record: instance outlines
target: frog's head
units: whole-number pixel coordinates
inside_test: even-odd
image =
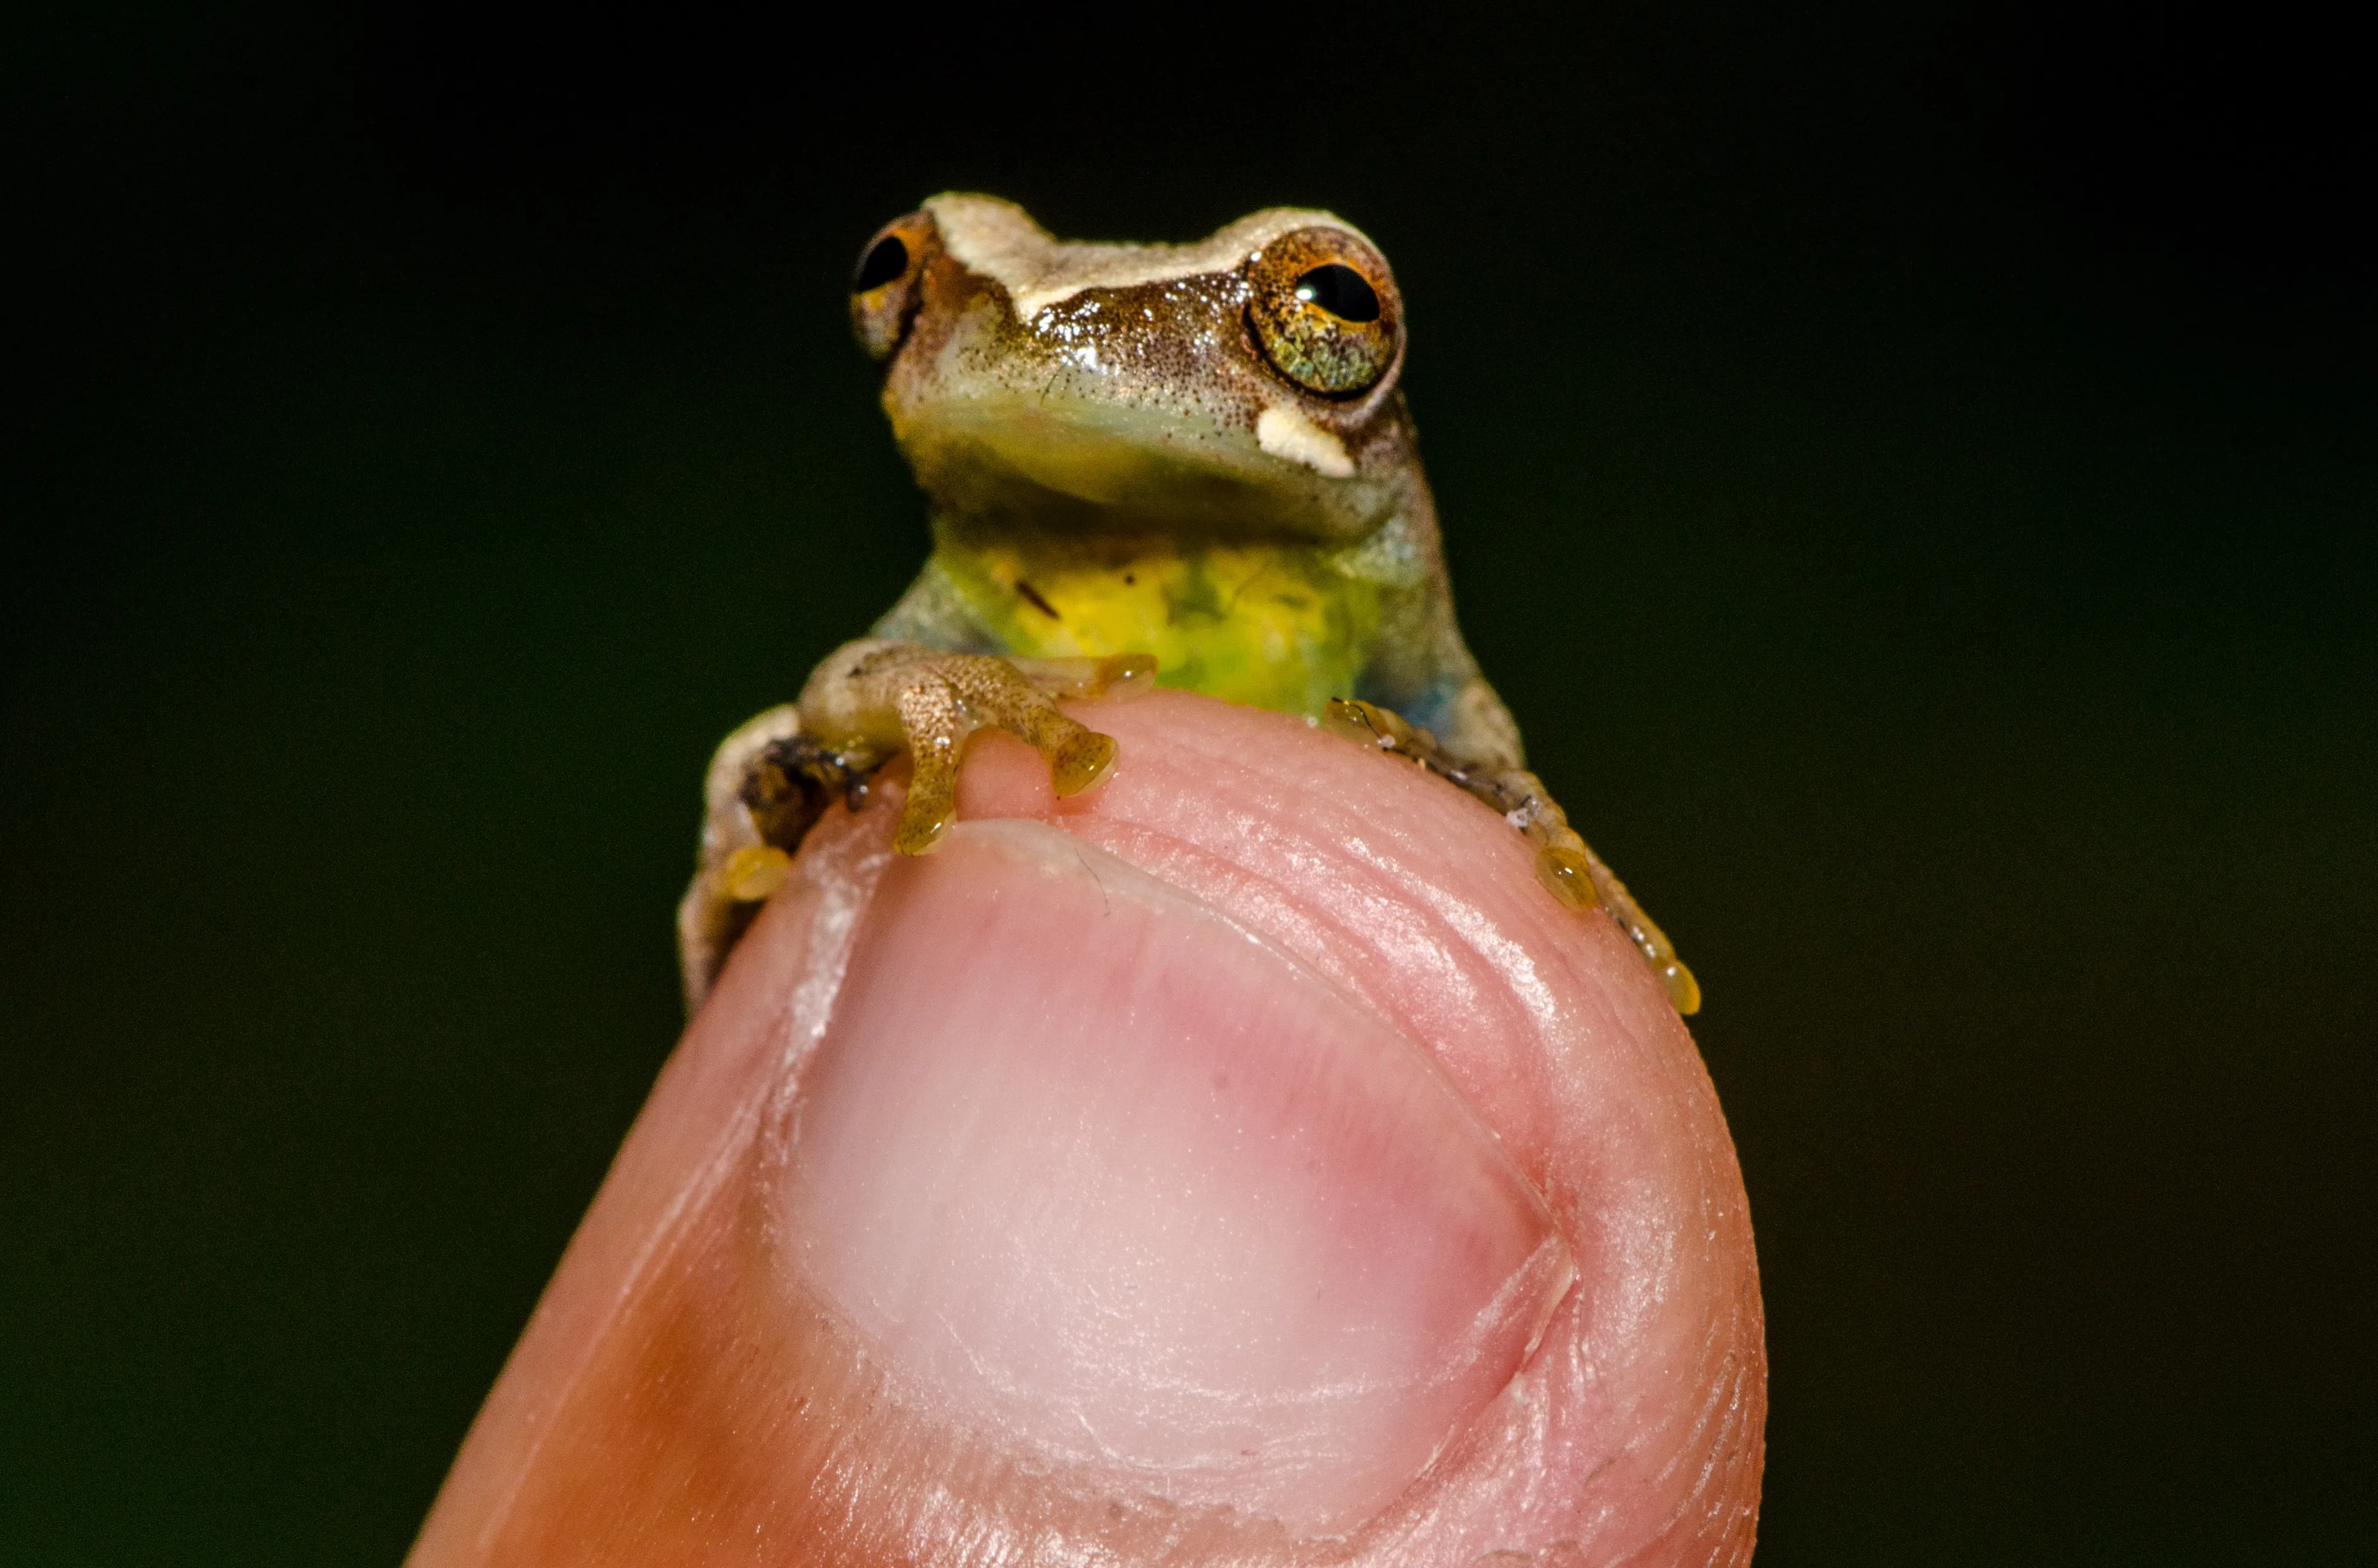
[[[1059,243],[1015,204],[978,195],[943,195],[883,228],[862,250],[850,305],[860,343],[887,368],[883,399],[898,441],[947,529],[1353,540],[1374,532],[1407,497],[1417,471],[1399,387],[1404,347],[1401,304],[1386,259],[1360,232],[1327,212],[1281,209],[1256,212],[1191,245]]]

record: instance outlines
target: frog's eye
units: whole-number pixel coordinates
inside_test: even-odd
[[[1341,229],[1318,226],[1291,232],[1269,243],[1248,262],[1250,330],[1268,362],[1281,375],[1309,391],[1338,398],[1354,397],[1374,386],[1393,367],[1399,351],[1399,303],[1384,259],[1356,236]]]
[[[880,362],[889,358],[904,338],[921,295],[920,281],[924,260],[935,235],[930,219],[920,211],[894,221],[873,236],[861,253],[853,276],[850,307],[854,331],[869,356]]]

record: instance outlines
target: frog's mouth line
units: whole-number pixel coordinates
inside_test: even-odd
[[[1080,407],[1053,410],[1047,402],[973,400],[916,410],[898,418],[895,434],[938,517],[987,535],[999,531],[1342,543],[1367,536],[1389,520],[1400,497],[1398,488],[1355,475],[1332,477],[1292,457],[1264,449],[1250,434],[1201,417]]]

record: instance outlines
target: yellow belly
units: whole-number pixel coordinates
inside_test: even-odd
[[[1061,540],[1036,544],[943,545],[935,559],[969,609],[1008,652],[1018,657],[1097,656],[1142,652],[1158,659],[1159,684],[1271,709],[1318,716],[1329,698],[1351,696],[1377,634],[1381,609],[1378,585],[1335,570],[1315,550],[1278,545],[1140,546],[1106,541],[1093,547]]]

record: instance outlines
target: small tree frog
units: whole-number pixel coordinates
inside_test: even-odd
[[[913,772],[894,839],[901,854],[930,853],[955,816],[955,781],[967,736],[986,724],[1010,731],[1043,753],[1060,796],[1094,788],[1115,761],[1116,743],[1062,712],[1056,699],[1170,686],[1303,715],[1435,772],[1498,810],[1537,846],[1540,880],[1572,908],[1601,908],[1628,934],[1684,1013],[1699,1008],[1699,987],[1665,939],[1526,769],[1518,727],[1468,651],[1456,621],[1431,495],[1399,381],[1406,353],[1403,307],[1387,261],[1361,232],[1327,212],[1278,208],[1246,217],[1192,245],[1057,242],[1015,204],[979,195],[944,194],[883,228],[861,251],[848,305],[859,342],[884,369],[882,405],[929,501],[933,551],[912,587],[870,631],[821,663],[797,700],[757,716],[727,738],[711,764],[697,874],[679,909],[680,954],[689,1004],[698,1004],[758,904],[781,881],[803,833],[835,797],[860,796],[878,768],[905,750]]]

